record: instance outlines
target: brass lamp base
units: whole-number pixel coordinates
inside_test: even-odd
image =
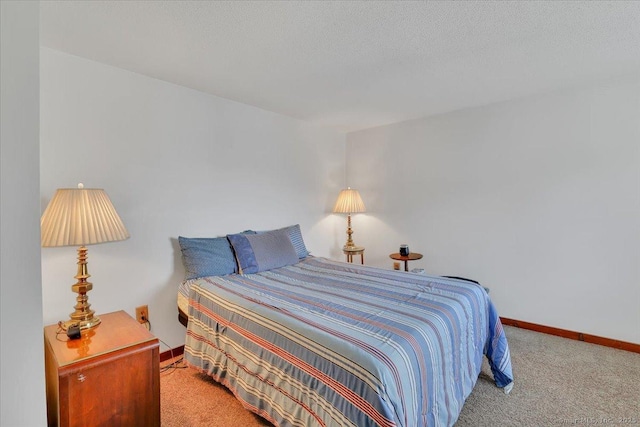
[[[347,241],[344,246],[343,249],[348,249],[352,248],[356,246],[352,238],[353,231],[351,225],[351,214],[348,214],[347,218],[348,220],[348,226],[347,231],[346,233],[348,237]]]
[[[70,314],[70,320],[63,322],[61,325],[64,330],[67,330],[70,325],[78,325],[81,330],[90,329],[100,324],[100,320],[98,316],[94,316],[94,311],[90,309],[91,304],[88,303],[88,297],[87,293],[92,289],[92,284],[86,280],[90,277],[87,268],[87,247],[81,246],[78,250],[78,269],[75,278],[79,281],[71,287],[72,291],[77,293],[75,311]]]
[[[98,316],[93,316],[91,319],[79,321],[75,320],[68,320],[60,324],[61,328],[66,331],[69,327],[74,325],[78,325],[81,330],[87,330],[97,326],[102,322]]]

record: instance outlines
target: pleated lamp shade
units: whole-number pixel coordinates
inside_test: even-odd
[[[128,239],[129,234],[105,191],[101,189],[92,189],[79,188],[75,189],[58,189],[41,217],[41,243],[42,247],[67,246],[81,246]]]
[[[70,327],[77,326],[83,331],[100,325],[100,319],[90,307],[87,294],[94,286],[88,280],[90,276],[88,272],[88,251],[85,245],[124,240],[128,238],[129,234],[105,191],[101,189],[85,189],[83,185],[79,184],[77,189],[58,189],[51,200],[41,218],[41,245],[45,247],[66,246],[78,246],[77,281],[71,288],[73,292],[77,293],[75,311],[70,314],[70,320],[58,323],[62,329],[68,331]]]
[[[349,214],[354,213],[360,213],[367,212],[363,201],[358,191],[349,187],[349,188],[342,190],[341,191],[335,204],[333,211],[335,213],[345,213]]]

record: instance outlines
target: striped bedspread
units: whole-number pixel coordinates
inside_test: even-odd
[[[508,345],[497,313],[483,288],[473,283],[344,263],[316,257],[308,257],[297,264],[255,274],[211,277],[189,281],[189,318],[185,348],[185,361],[228,387],[245,406],[278,426],[406,426],[450,426],[454,424],[480,373],[483,354],[487,356],[498,387],[512,386],[512,376]]]

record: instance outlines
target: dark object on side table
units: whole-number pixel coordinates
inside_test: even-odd
[[[69,339],[71,340],[76,339],[80,339],[81,337],[81,333],[80,326],[77,324],[71,324],[67,329],[66,333]]]

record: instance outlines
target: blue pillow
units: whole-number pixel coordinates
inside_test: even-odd
[[[285,230],[275,230],[256,234],[238,234],[226,235],[235,252],[239,268],[243,274],[255,273],[297,263],[298,257],[288,234]]]
[[[270,231],[286,231],[289,237],[291,242],[295,249],[298,257],[300,259],[306,258],[309,254],[302,237],[301,230],[299,224],[295,224],[290,226]],[[263,233],[262,231],[258,233]]]
[[[185,279],[192,279],[209,276],[217,276],[235,273],[237,272],[237,266],[234,254],[229,242],[226,237],[210,238],[188,238],[179,236],[179,243],[181,248],[184,267],[186,272]]]

